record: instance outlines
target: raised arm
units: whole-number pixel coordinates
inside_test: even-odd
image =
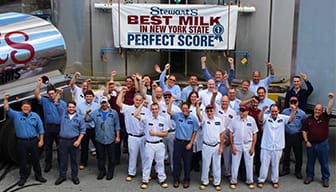
[[[36,99],[39,101],[41,100],[40,90],[42,83],[42,78],[38,78],[36,87],[35,88],[34,94]]]
[[[6,112],[9,108],[9,104],[8,99],[10,95],[9,93],[5,93],[4,95],[4,99],[3,106],[4,104],[4,109]]]
[[[204,77],[207,82],[208,80],[213,78],[209,72],[206,66],[206,56],[204,55],[205,56],[201,56],[201,60],[202,72]]]
[[[329,100],[327,108],[327,111],[326,111],[329,116],[332,112],[332,110],[334,103],[334,93],[329,93],[328,96]]]
[[[170,68],[170,64],[168,63],[166,64],[164,69],[160,75],[159,80],[160,85],[163,89],[164,91],[165,89],[165,85],[166,87],[165,81],[165,77],[167,72]]]
[[[175,97],[171,97],[168,105],[167,112],[171,117],[173,114],[172,108],[172,104],[175,99]]]
[[[143,108],[144,105],[145,99],[144,102],[141,103],[134,113],[134,117],[138,119],[139,120],[141,120],[141,114],[140,113],[142,108]]]
[[[196,106],[196,114],[199,121],[200,122],[204,121],[203,120],[200,110],[200,101],[197,101]]]
[[[296,106],[291,104],[290,106],[291,110],[290,117],[289,115],[288,123],[292,122],[295,118],[296,110],[297,112],[297,107]]]
[[[259,114],[259,123],[263,123],[264,121],[264,114],[268,107],[267,105],[264,105],[262,108],[261,112]]]
[[[75,72],[75,73],[72,78],[69,85],[70,85],[70,86],[73,91],[76,87],[76,82],[78,78],[78,76],[79,78],[81,74],[79,73],[81,72]]]
[[[120,92],[117,98],[117,102],[116,102],[119,107],[122,108],[124,100],[125,94],[126,94],[126,90],[124,87]]]

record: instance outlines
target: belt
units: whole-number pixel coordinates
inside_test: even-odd
[[[168,133],[173,132],[175,132],[175,129],[172,129],[168,130]]]
[[[47,122],[46,126],[49,127],[55,128],[60,126],[60,124],[48,124]]]
[[[156,144],[164,142],[162,141],[164,140],[154,141],[150,141],[146,140],[147,143]]]
[[[74,137],[70,138],[60,137],[60,139],[65,140],[75,140],[79,137]]]
[[[218,145],[219,143],[218,142],[214,144],[210,144],[203,141],[203,144],[208,145],[206,146],[214,147]]]
[[[145,134],[136,135],[132,134],[127,134],[134,137],[143,137]]]
[[[32,141],[36,139],[37,139],[37,137],[25,138],[21,138],[17,137],[17,140],[26,141]]]
[[[176,141],[181,142],[186,144],[190,143],[190,140],[184,140],[176,138],[175,139]]]

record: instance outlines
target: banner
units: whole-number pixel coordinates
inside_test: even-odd
[[[115,47],[143,49],[172,49],[219,50],[234,49],[235,45],[238,7],[233,5],[229,7],[218,5],[201,5],[151,4],[112,4],[112,22],[114,42]]]

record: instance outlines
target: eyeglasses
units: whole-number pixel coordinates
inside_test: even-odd
[[[164,98],[166,99],[167,98],[171,98],[171,96],[169,95],[165,95]]]
[[[171,81],[175,82],[177,80],[173,79],[168,79]]]
[[[239,111],[241,112],[245,112],[246,110],[247,109],[240,108]]]
[[[207,109],[206,112],[213,112],[213,109]]]

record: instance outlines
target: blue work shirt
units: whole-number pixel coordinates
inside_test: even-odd
[[[285,125],[285,132],[289,134],[295,134],[300,133],[302,132],[302,128],[303,124],[307,117],[305,112],[302,110],[298,108],[295,114],[295,116],[293,120],[288,124]],[[289,116],[292,110],[291,108],[287,108],[282,111],[282,114],[287,115]]]
[[[186,101],[187,101],[189,94],[193,91],[194,91],[198,92],[198,88],[196,85],[195,88],[193,88],[189,85],[187,86],[182,89],[182,93],[181,100],[185,102]]]
[[[172,87],[169,86],[165,84],[165,82],[166,72],[162,72],[160,75],[159,79],[160,85],[162,88],[163,92],[168,91],[169,91],[173,94],[171,95],[176,97],[176,99],[173,103],[173,104],[178,105],[179,105],[181,98],[181,89],[178,84],[177,86],[176,84]]]
[[[36,137],[40,134],[44,134],[44,131],[42,121],[38,114],[34,112],[31,112],[27,115],[20,111],[16,111],[11,109],[8,109],[6,113],[9,117],[13,119],[14,126],[16,131],[16,136],[23,139],[28,138]]]
[[[226,84],[224,80],[219,81],[221,82],[216,81],[216,80],[209,72],[207,68],[205,68],[201,70],[206,81],[213,79],[215,81],[215,85],[217,86],[219,92],[224,96],[224,95],[228,95],[228,90],[227,92]],[[228,74],[228,80],[230,87],[232,82],[232,81],[235,77],[235,71],[231,69],[229,69]]]
[[[270,114],[270,106],[273,104],[275,104],[275,101],[272,100],[266,97],[265,96],[264,100],[260,101],[258,107],[258,109],[262,110],[263,106],[265,105],[269,106],[268,107],[264,113],[265,114]]]
[[[84,117],[76,113],[71,120],[68,113],[66,107],[62,107],[61,105],[57,105],[57,108],[59,113],[61,117],[61,121],[60,130],[59,136],[65,138],[72,138],[77,137],[81,134],[85,134],[86,131],[85,126]]]
[[[103,120],[103,112],[100,108],[90,113],[88,121],[92,120],[96,126],[95,127],[96,137],[96,141],[97,141],[102,144],[110,144],[114,142],[116,137],[116,131],[120,131],[120,126],[119,117],[117,111],[111,108],[109,108],[105,120]]]
[[[273,81],[274,77],[274,75],[270,74],[270,75],[263,79],[259,80],[258,84],[255,84],[252,79],[251,81],[250,79],[250,82],[249,91],[253,92],[255,95],[259,95],[257,93],[257,89],[260,87],[264,87],[266,91],[266,97],[268,94],[268,88],[272,81]]]
[[[175,135],[177,139],[184,140],[191,140],[193,132],[197,131],[199,126],[199,125],[198,121],[194,115],[190,114],[186,118],[182,112],[176,112],[170,117],[175,121],[176,125],[176,130]]]
[[[91,112],[96,110],[100,108],[100,105],[99,104],[95,102],[91,102],[90,104],[85,101],[81,101],[83,102],[77,103],[76,110],[78,114],[84,117],[86,113],[86,112],[87,109],[91,109]],[[93,121],[86,121],[85,123],[86,125],[86,129],[92,129],[96,126],[95,125]]]
[[[50,99],[42,96],[39,102],[39,104],[41,104],[43,109],[44,119],[44,123],[47,124],[60,124],[60,114],[59,114],[55,103]],[[66,108],[66,103],[62,100],[60,100],[60,105]]]

